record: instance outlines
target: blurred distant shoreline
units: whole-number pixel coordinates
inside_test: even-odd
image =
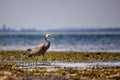
[[[19,34],[25,34],[23,35],[28,34],[26,35],[32,34],[36,35],[41,34],[51,33],[52,34],[86,34],[84,35],[88,34],[86,35],[92,35],[90,34],[94,35],[98,34],[97,35],[99,34],[102,35],[106,34],[110,35],[108,34],[112,35],[117,34],[119,35],[120,33],[120,29],[113,29],[115,30],[111,29],[102,29],[98,30],[94,29],[88,30],[90,29],[83,29],[85,30],[80,29],[68,30],[46,30],[42,31],[38,30],[23,30],[25,31],[21,30],[8,30],[4,31],[0,29],[0,35],[7,34],[11,35],[10,34],[14,35]]]
[[[22,28],[18,30],[10,28],[11,27],[6,27],[4,24],[1,28],[0,26],[0,33],[16,33],[14,32],[21,33],[39,33],[48,32],[52,33],[50,32],[55,33],[120,33],[120,28],[98,28],[84,29],[77,29],[73,28],[65,29],[51,29],[47,30],[33,29],[26,29]]]

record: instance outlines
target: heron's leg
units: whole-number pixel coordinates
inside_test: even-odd
[[[33,62],[33,66],[37,67],[36,66],[36,57],[34,56],[32,56]],[[33,57],[34,57],[34,58],[33,59]]]
[[[44,54],[43,53],[44,62],[46,62],[46,58]]]
[[[33,56],[35,57],[34,62],[35,69],[37,69],[37,60],[38,62],[37,56]]]

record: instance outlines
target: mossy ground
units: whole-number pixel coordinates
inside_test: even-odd
[[[73,62],[77,62],[92,61],[120,61],[120,52],[82,52],[66,51],[60,51],[62,52],[58,51],[50,51],[46,53],[46,57],[48,61],[62,61]],[[42,56],[32,57],[33,58],[29,57],[28,56],[29,52],[27,51],[0,51],[0,60],[2,61],[6,61],[13,60],[11,61],[15,60],[13,61],[19,60],[34,61],[36,57],[39,61],[41,61],[43,60],[43,57]]]
[[[100,68],[100,67],[93,68],[81,69],[69,68],[59,69],[54,71],[50,71],[36,70],[30,71],[18,69],[16,64],[7,64],[4,62],[9,61],[16,61],[20,60],[29,61],[34,61],[34,58],[31,58],[27,56],[30,53],[27,51],[0,51],[0,61],[1,59],[0,68],[0,79],[3,80],[37,80],[119,80],[120,78],[120,66],[110,67],[104,67]],[[48,61],[59,61],[76,62],[83,62],[104,61],[120,61],[120,52],[79,52],[67,51],[60,52],[54,51],[50,51],[46,53],[46,57]],[[43,57],[41,56],[37,58],[39,58],[39,61],[42,61]]]

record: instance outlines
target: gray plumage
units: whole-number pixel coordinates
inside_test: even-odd
[[[50,45],[50,41],[47,39],[52,36],[50,35],[52,34],[46,34],[45,37],[45,39],[47,42],[43,44],[41,44],[32,49],[28,56],[30,57],[33,56],[38,56],[43,55],[44,59],[45,59],[44,55],[45,57],[45,52],[49,49]]]

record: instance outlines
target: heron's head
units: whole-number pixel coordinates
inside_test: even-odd
[[[54,39],[55,39],[53,35],[49,34],[47,34],[45,35],[45,39],[47,42],[49,37],[50,37]]]
[[[51,34],[46,34],[45,37],[47,40],[50,36],[51,38]]]

